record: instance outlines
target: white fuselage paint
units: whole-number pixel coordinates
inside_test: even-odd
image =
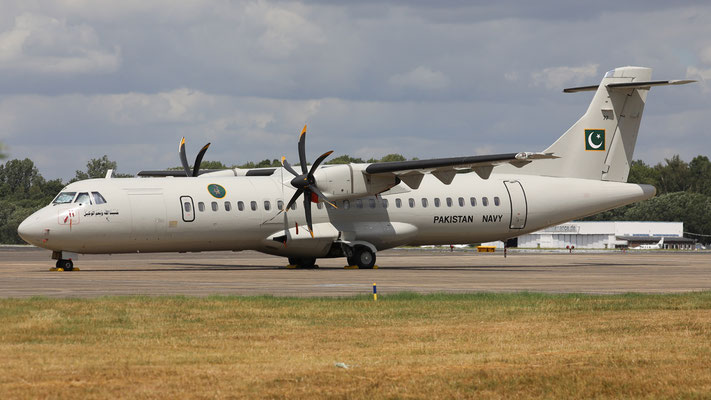
[[[482,179],[474,173],[458,174],[450,185],[445,185],[431,175],[426,175],[417,191],[401,184],[377,197],[362,198],[362,209],[354,198],[347,209],[340,200],[336,209],[319,204],[312,204],[315,239],[307,232],[302,200],[297,201],[297,209],[278,216],[277,201],[287,202],[294,192],[282,170],[277,170],[271,177],[126,178],[86,180],[70,184],[64,191],[83,192],[99,191],[106,199],[106,204],[61,204],[45,206],[22,223],[23,238],[35,245],[53,250],[78,253],[185,252],[216,250],[255,250],[271,254],[288,256],[297,255],[324,257],[335,240],[365,241],[379,250],[404,245],[477,243],[514,237],[560,223],[649,198],[656,192],[652,186],[582,179],[523,175],[491,175],[489,179]],[[222,199],[215,198],[206,188],[209,184],[220,184],[227,192]],[[181,199],[192,199],[193,214],[185,217]],[[284,234],[287,228],[290,234],[286,246],[270,238]],[[226,212],[225,201],[230,202],[232,209]],[[250,209],[253,201],[257,203],[257,211]],[[270,202],[271,210],[265,210],[265,201]],[[243,210],[237,209],[240,201],[245,205]],[[422,198],[427,198],[427,207],[423,207]],[[204,203],[204,211],[200,211],[198,203]],[[464,205],[460,207],[459,197],[464,198]],[[439,208],[435,206],[435,198],[440,200]],[[488,205],[484,206],[483,197],[488,198]],[[213,202],[217,204],[217,211],[213,211]],[[470,204],[473,196],[477,205]]]

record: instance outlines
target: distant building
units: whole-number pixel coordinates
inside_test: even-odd
[[[606,249],[636,247],[642,244],[656,244],[664,237],[664,249],[687,249],[691,250],[695,248],[695,240],[683,237],[683,222],[653,222],[631,221],[606,221],[602,222],[592,221],[574,221],[569,223],[558,225],[518,237],[515,245],[520,248],[555,248],[564,249],[570,246],[580,249]]]

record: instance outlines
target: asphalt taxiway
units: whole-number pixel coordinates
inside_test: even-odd
[[[215,252],[175,254],[82,255],[75,265],[82,270],[70,272],[52,272],[48,270],[53,264],[49,251],[27,247],[2,247],[0,251],[0,297],[48,296],[53,297],[89,297],[111,295],[209,295],[213,294],[246,295],[268,294],[282,296],[345,296],[370,293],[375,281],[380,295],[405,291],[425,293],[440,292],[498,292],[527,291],[557,293],[590,293],[599,294],[633,292],[650,293],[664,293],[711,290],[711,253],[687,252],[612,252],[561,254],[511,252],[506,259],[501,253],[485,254],[468,251],[418,250],[391,250],[378,253],[378,270],[344,270],[344,259],[320,259],[318,270],[285,270],[286,259],[253,252]]]

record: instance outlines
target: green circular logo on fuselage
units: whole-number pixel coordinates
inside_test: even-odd
[[[220,199],[226,196],[226,192],[225,188],[220,185],[216,184],[209,184],[207,188],[209,193],[214,197]]]

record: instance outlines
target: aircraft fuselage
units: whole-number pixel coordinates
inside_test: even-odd
[[[314,239],[307,230],[301,203],[296,208],[280,215],[279,210],[295,192],[288,182],[289,176],[279,169],[271,177],[132,178],[94,179],[69,184],[62,192],[100,192],[107,202],[99,205],[92,200],[82,203],[51,204],[36,212],[21,225],[19,232],[28,242],[52,250],[87,254],[141,252],[187,252],[217,250],[254,250],[277,255],[306,255],[326,257],[333,243],[344,240],[369,242],[378,250],[407,245],[477,243],[514,237],[546,227],[651,197],[655,191],[652,186],[569,178],[494,174],[483,180],[474,173],[458,174],[448,186],[431,176],[426,176],[416,191],[402,184],[380,195],[337,202],[338,209],[322,203],[313,207]],[[273,238],[289,233],[285,244]]]

